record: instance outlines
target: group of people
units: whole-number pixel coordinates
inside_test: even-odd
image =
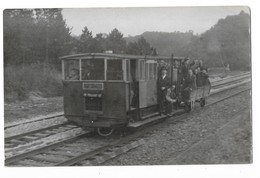
[[[189,98],[191,91],[195,90],[198,86],[199,87],[207,85],[210,85],[209,78],[208,80],[209,77],[207,73],[207,68],[203,67],[202,65],[202,61],[194,62],[189,63],[189,59],[184,59],[186,60],[182,61],[181,65],[177,66],[179,72],[178,73],[177,81],[175,81],[171,82],[170,78],[167,75],[167,69],[163,66],[161,70],[161,75],[158,79],[158,90],[159,108],[160,114],[165,114],[169,116],[171,116],[173,106],[174,102],[177,106],[177,102],[182,101],[186,102]],[[180,89],[179,93],[176,90],[176,84]]]

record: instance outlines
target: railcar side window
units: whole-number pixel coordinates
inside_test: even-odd
[[[149,78],[149,63],[146,63],[145,66],[146,69],[145,72],[146,70],[145,75],[145,79],[148,80]]]
[[[148,63],[146,63],[146,79],[148,80],[152,80],[157,79],[157,64],[152,62],[152,63],[150,62]]]
[[[154,66],[154,79],[157,79],[158,74],[157,67],[157,63],[155,63]]]
[[[81,75],[82,80],[104,80],[104,59],[82,59],[81,62],[81,69],[82,77]]]
[[[139,74],[140,80],[145,80],[145,64],[144,60],[141,60],[140,62],[140,66],[139,70],[140,68]]]
[[[149,80],[155,79],[154,78],[154,72],[153,69],[154,71],[153,65],[155,64],[151,63],[149,65]]]
[[[130,81],[130,61],[128,60],[126,60],[126,80],[129,81]]]
[[[107,80],[123,80],[123,75],[122,64],[122,60],[117,60],[111,59],[113,60],[107,60]]]
[[[65,61],[64,62],[64,76],[65,74],[64,79],[67,80],[79,80],[79,61],[77,60],[67,60]]]

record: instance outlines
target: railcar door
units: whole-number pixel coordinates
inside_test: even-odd
[[[140,108],[144,108],[158,104],[157,103],[157,62],[154,60],[147,60],[140,59],[136,60],[131,60],[131,74],[133,79],[131,83],[134,89],[135,94],[133,100],[132,104],[133,103]]]
[[[157,62],[154,60],[147,60],[145,66],[146,64],[146,77],[145,75],[146,81],[146,105],[147,107],[155,105],[157,105]]]
[[[79,60],[77,59],[73,59],[71,60],[67,60],[63,61],[63,87],[64,99],[63,97],[64,103],[64,111],[65,115],[82,116],[83,112],[82,93],[82,89],[80,80],[79,75]]]
[[[147,81],[145,79],[145,61],[143,60],[139,60],[138,63],[138,68],[139,84],[139,108],[145,108],[147,105]]]
[[[121,120],[125,119],[127,106],[126,104],[127,86],[124,80],[125,76],[124,74],[125,66],[125,62],[122,61],[124,60],[118,59],[107,59],[106,78],[105,88],[104,101],[104,115],[113,118],[121,118],[116,120]]]

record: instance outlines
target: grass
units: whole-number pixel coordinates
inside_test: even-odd
[[[62,88],[61,73],[57,70],[49,65],[39,64],[29,64],[31,65],[17,66],[6,66],[4,69],[4,96],[5,102],[10,102],[18,100],[24,100],[29,97],[31,93],[37,93],[38,96],[45,97],[49,97],[58,96],[62,95]]]

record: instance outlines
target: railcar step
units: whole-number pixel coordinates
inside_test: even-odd
[[[141,116],[141,120],[144,120],[155,116],[159,115],[159,112],[155,112],[157,113],[151,113],[153,114],[146,115],[142,117]]]
[[[170,116],[164,115],[158,115],[153,117],[152,117],[145,120],[137,121],[139,122],[129,123],[128,126],[130,128],[138,128],[138,127],[153,123],[155,123],[167,118],[168,117]],[[175,115],[179,113],[183,112],[183,109],[178,109],[174,111],[173,110],[172,115]]]
[[[161,115],[157,116],[144,120],[132,123],[130,123],[129,122],[128,127],[132,128],[136,128],[147,124],[161,120],[166,118],[166,115],[160,116]]]

